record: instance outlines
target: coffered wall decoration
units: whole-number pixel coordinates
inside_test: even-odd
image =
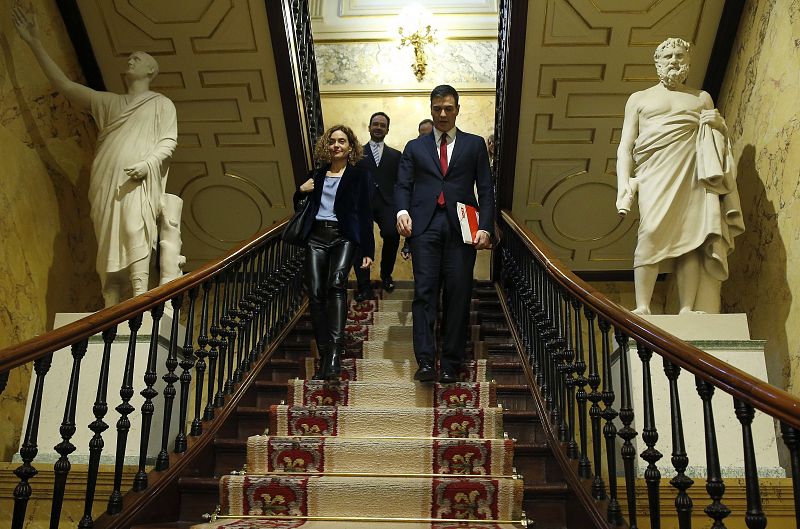
[[[266,13],[263,0],[198,0],[174,2],[151,0],[79,0],[78,4],[107,88],[115,92],[125,92],[124,76],[127,56],[135,50],[146,51],[158,59],[161,72],[151,87],[172,99],[178,112],[179,141],[171,166],[167,190],[183,198],[183,253],[188,257],[186,271],[222,255],[227,250],[289,214],[294,183]]]
[[[652,58],[655,47],[667,37],[680,37],[693,43],[692,62],[688,84],[698,87],[702,84],[725,0],[539,0],[529,3],[520,124],[518,139],[513,211],[574,270],[619,270],[631,268],[638,218],[636,210],[621,221],[616,213],[616,152],[622,126],[625,102],[630,94],[658,83]]]

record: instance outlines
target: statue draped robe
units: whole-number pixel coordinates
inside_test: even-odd
[[[165,188],[168,174],[168,162],[177,144],[177,118],[174,104],[166,97],[151,91],[135,97],[96,91],[91,100],[91,112],[99,130],[95,156],[92,165],[89,192],[92,219],[98,243],[97,270],[105,284],[106,275],[123,270],[133,263],[149,256],[157,241],[157,220],[160,210],[160,200]],[[133,180],[123,170],[143,160],[147,164],[148,174],[143,180]]]
[[[720,282],[728,278],[727,256],[734,248],[733,238],[744,231],[744,227],[735,176],[735,167],[729,143],[721,132],[699,123],[699,111],[681,111],[650,118],[641,125],[633,151],[635,184],[640,212],[637,245],[634,254],[634,266],[660,264],[663,272],[673,259],[702,247],[703,267],[706,273]]]

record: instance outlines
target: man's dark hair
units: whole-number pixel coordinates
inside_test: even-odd
[[[375,112],[370,118],[369,123],[370,127],[373,120],[375,116],[382,116],[386,118],[387,122],[387,128],[388,128],[390,124],[390,120],[389,116],[385,113],[381,111],[377,112]]]
[[[418,131],[420,127],[425,124],[429,124],[433,127],[434,123],[432,119],[428,118],[423,120],[418,124]]]
[[[456,105],[460,104],[459,103],[459,97],[458,93],[455,88],[449,85],[439,85],[433,89],[430,95],[431,104],[435,98],[442,98],[448,96],[448,95],[453,96]]]

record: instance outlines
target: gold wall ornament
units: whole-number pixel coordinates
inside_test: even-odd
[[[428,24],[422,29],[418,29],[410,34],[406,34],[402,26],[398,28],[401,39],[400,46],[412,46],[414,50],[415,59],[411,66],[414,73],[418,81],[422,81],[426,73],[427,63],[427,59],[424,48],[425,44],[433,44],[436,42],[435,35],[436,31]]]
[[[427,59],[424,46],[436,43],[436,30],[432,22],[433,16],[430,12],[417,2],[413,2],[400,11],[397,21],[397,27],[400,38],[399,48],[409,46],[413,48],[415,59],[411,66],[417,80],[421,82],[426,74],[427,64]]]

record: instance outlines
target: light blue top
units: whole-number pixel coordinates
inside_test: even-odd
[[[334,211],[334,203],[338,187],[341,181],[341,177],[326,176],[324,182],[319,210],[316,216],[316,220],[336,221],[338,220]]]

